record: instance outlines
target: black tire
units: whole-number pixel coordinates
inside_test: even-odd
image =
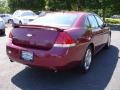
[[[2,35],[5,35],[5,29],[2,33]]]
[[[19,21],[19,24],[22,25],[22,23],[23,22]]]
[[[86,51],[84,57],[84,58],[81,63],[80,66],[81,72],[83,73],[87,73],[89,70],[90,69],[93,57],[93,52],[91,47],[89,46]],[[89,57],[89,60],[87,60],[87,57]],[[88,54],[89,54],[89,55],[88,56]]]
[[[111,41],[111,35],[109,35],[107,42],[108,43],[106,43],[104,48],[107,49],[109,49]]]
[[[12,21],[14,20],[10,19],[9,18],[8,23],[12,24],[14,22]]]
[[[12,21],[8,20],[8,24],[9,23]]]
[[[4,30],[0,32],[0,35],[5,35],[5,28]]]

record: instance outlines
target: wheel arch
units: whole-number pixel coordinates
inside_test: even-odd
[[[95,48],[93,43],[90,43],[88,47],[92,47],[91,48],[94,56],[95,52]]]

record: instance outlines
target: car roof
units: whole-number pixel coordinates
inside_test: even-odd
[[[61,11],[57,12],[47,12],[50,13],[57,14],[57,13],[70,14],[71,14],[84,15],[95,14],[94,12],[88,12],[76,11]]]
[[[17,10],[12,14],[14,15],[19,14],[19,15],[26,12],[34,12],[31,10]]]
[[[34,12],[30,10],[17,10],[13,13],[16,14],[14,13],[19,13],[30,12]]]
[[[33,10],[17,10],[15,12],[17,11],[22,12],[31,11]]]

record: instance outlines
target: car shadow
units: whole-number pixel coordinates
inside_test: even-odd
[[[116,67],[116,65],[118,61],[118,55],[119,51],[117,47],[113,46],[111,46],[110,49],[106,50],[103,50],[94,57],[94,60],[92,64],[93,64],[89,72],[85,74],[80,73],[78,70],[78,69],[67,71],[54,73],[54,72],[47,71],[43,70],[35,69],[28,68],[28,67],[18,73],[14,76],[13,76],[11,80],[13,84],[14,84],[19,88],[23,90],[29,89],[30,90],[104,90],[106,88],[110,81],[114,71]]]

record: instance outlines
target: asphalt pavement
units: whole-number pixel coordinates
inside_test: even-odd
[[[8,58],[6,54],[6,43],[8,39],[8,35],[9,31],[13,28],[9,25],[7,25],[6,31],[6,35],[4,36],[0,36],[0,90],[120,90],[120,29],[114,30],[112,30],[112,40],[110,48],[107,50],[101,50],[94,58],[94,62],[93,60],[92,66],[90,70],[87,74],[83,74],[79,72],[80,71],[76,69],[68,71],[60,72],[56,72],[58,73],[43,70],[37,69],[33,69],[21,64],[15,62],[11,63]]]

